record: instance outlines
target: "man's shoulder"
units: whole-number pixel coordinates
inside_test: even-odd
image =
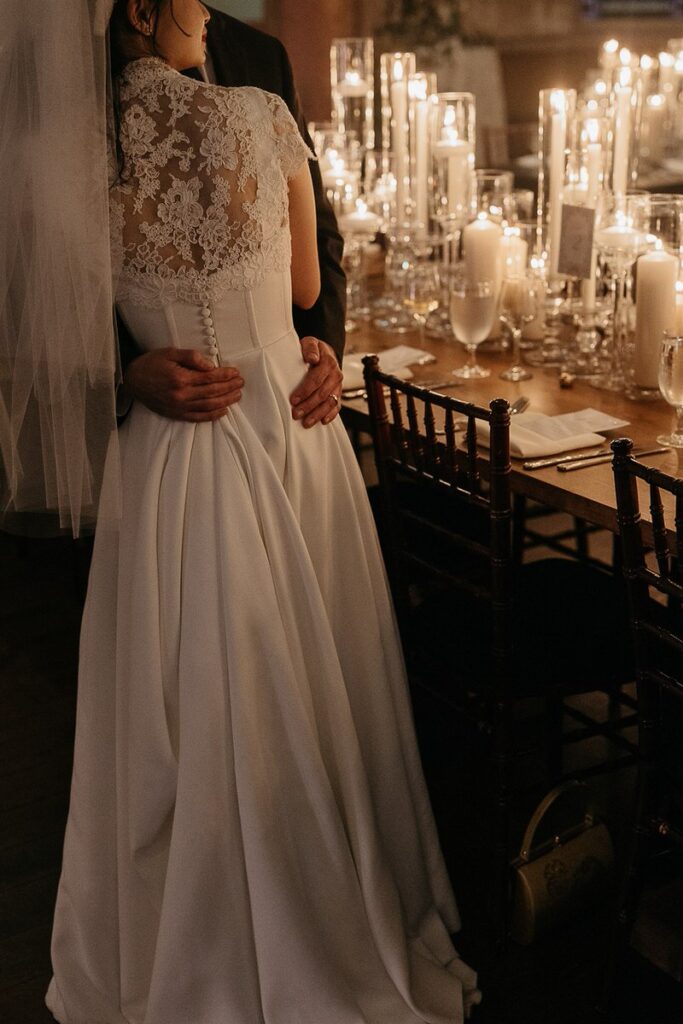
[[[249,52],[256,51],[263,54],[268,52],[277,53],[278,57],[284,52],[284,47],[281,41],[274,36],[255,27],[247,24],[219,10],[209,7],[211,18],[209,25],[209,31],[218,34],[227,33],[235,45]]]

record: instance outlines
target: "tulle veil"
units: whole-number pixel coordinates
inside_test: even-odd
[[[111,173],[109,100],[110,90],[106,28],[112,4],[104,0],[4,0],[0,41],[0,108],[3,112],[3,129],[0,135],[0,453],[0,527],[19,532],[47,534],[70,530],[75,536],[91,530],[96,518],[105,459],[117,463],[115,392],[118,371],[108,219],[108,190]],[[110,488],[103,516],[118,517],[116,488]]]

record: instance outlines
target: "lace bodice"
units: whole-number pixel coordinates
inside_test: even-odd
[[[155,307],[179,299],[191,302],[216,301],[224,291],[257,287],[268,272],[287,270],[290,260],[287,181],[312,155],[302,139],[295,121],[281,98],[253,87],[223,88],[188,79],[157,58],[145,58],[128,64],[120,77],[120,141],[124,166],[110,194],[110,216],[117,299]]]

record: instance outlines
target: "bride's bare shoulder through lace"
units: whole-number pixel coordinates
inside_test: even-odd
[[[153,306],[177,299],[199,302],[217,298],[224,290],[254,288],[269,271],[287,269],[290,259],[287,182],[312,155],[301,138],[293,117],[281,98],[254,88],[223,89],[186,78],[155,57],[136,61],[125,69],[120,80],[120,142],[123,162],[110,202],[114,264],[118,279],[117,298]]]

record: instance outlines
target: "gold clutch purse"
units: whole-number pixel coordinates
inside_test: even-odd
[[[609,895],[613,878],[614,862],[613,844],[607,826],[596,817],[589,788],[583,783],[572,780],[552,790],[538,806],[527,827],[519,856],[512,862],[513,884],[511,935],[516,942],[526,945],[548,930],[592,909]]]

